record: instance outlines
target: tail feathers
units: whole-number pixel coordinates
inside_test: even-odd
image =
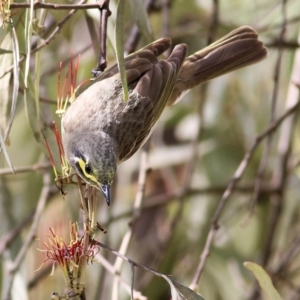
[[[267,56],[267,48],[257,38],[257,34],[254,30],[247,26],[244,26],[235,30],[216,42],[205,48],[186,58],[184,62],[180,73],[172,94],[167,105],[171,105],[178,101],[183,92],[192,88],[197,85],[232,71],[255,63],[263,59]]]
[[[266,49],[260,41],[251,39],[244,40],[239,40],[229,44],[227,44],[217,49],[210,53],[205,57],[192,62],[188,58],[184,63],[182,71],[179,76],[181,80],[187,81],[187,88],[190,88],[198,84],[240,68],[253,64],[263,59],[267,53]],[[194,57],[198,57],[196,53]]]

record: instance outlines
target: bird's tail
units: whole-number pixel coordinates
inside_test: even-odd
[[[211,79],[232,71],[255,63],[263,59],[267,56],[267,49],[258,38],[257,34],[250,26],[243,26],[231,32],[222,38],[205,48],[186,58],[181,69],[179,76],[171,96],[168,102],[168,105],[172,105],[179,100],[182,93],[201,83],[205,82]]]

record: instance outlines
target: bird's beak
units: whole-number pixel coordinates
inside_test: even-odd
[[[108,206],[110,205],[110,186],[105,184],[101,184],[100,187],[104,195]]]

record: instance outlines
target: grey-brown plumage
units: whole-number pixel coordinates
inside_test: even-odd
[[[258,62],[267,56],[267,50],[257,38],[257,34],[252,28],[245,26],[235,30],[208,47],[186,58],[187,46],[182,44],[176,46],[167,60],[159,60],[158,56],[171,47],[171,41],[168,37],[160,39],[125,58],[126,73],[129,90],[129,98],[127,104],[123,100],[123,94],[120,76],[116,65],[106,71],[71,104],[64,116],[62,122],[62,133],[63,143],[67,159],[71,165],[86,182],[102,190],[109,205],[109,187],[113,180],[117,165],[130,157],[142,146],[165,107],[176,102],[183,92],[201,83],[231,71]]]

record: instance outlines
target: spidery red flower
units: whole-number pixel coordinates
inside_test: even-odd
[[[51,260],[53,262],[51,275],[53,274],[55,265],[59,266],[63,274],[65,281],[67,287],[80,294],[83,290],[85,285],[86,267],[88,263],[92,262],[95,256],[99,252],[99,247],[91,240],[87,246],[85,237],[80,237],[77,223],[70,223],[70,240],[68,244],[65,243],[62,238],[58,237],[55,233],[53,229],[50,228],[50,235],[48,235],[48,243],[42,242],[46,249],[38,249],[47,254],[47,258],[39,269],[43,266],[46,261]]]

